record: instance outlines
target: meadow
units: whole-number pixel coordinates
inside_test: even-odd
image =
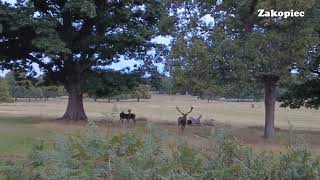
[[[137,116],[138,120],[144,119],[150,122],[154,122],[158,127],[178,134],[177,119],[180,115],[174,107],[179,106],[183,111],[188,111],[191,105],[195,108],[189,116],[196,117],[202,115],[202,121],[212,121],[217,126],[227,126],[231,128],[234,135],[240,139],[242,143],[252,147],[254,150],[261,151],[265,150],[269,151],[278,152],[286,151],[292,131],[288,129],[293,129],[294,134],[302,138],[311,146],[311,150],[316,153],[320,152],[320,121],[319,123],[320,112],[316,110],[302,109],[296,110],[281,108],[276,108],[276,126],[278,131],[276,140],[270,141],[262,139],[264,120],[264,106],[263,102],[256,102],[254,109],[251,102],[236,102],[214,101],[209,103],[191,96],[175,95],[174,96],[153,94],[151,99],[144,99],[137,103],[135,99],[129,100],[123,100],[119,102],[113,101],[109,103],[105,100],[99,100],[85,99],[85,109],[89,120],[99,121],[98,125],[104,133],[109,134],[132,130],[145,126],[146,122],[138,121],[136,126],[126,122],[122,124],[119,121],[118,114],[122,111],[126,111],[130,108]],[[0,104],[0,159],[23,159],[28,152],[33,143],[37,140],[47,138],[55,134],[68,133],[82,133],[85,129],[85,123],[72,123],[55,121],[55,119],[63,115],[68,100],[64,98],[56,98],[45,102],[21,100],[17,102],[8,104]],[[182,136],[191,144],[201,146],[204,134],[209,133],[212,127],[202,126],[188,126]]]

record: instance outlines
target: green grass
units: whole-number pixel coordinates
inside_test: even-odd
[[[28,134],[22,135],[24,134],[12,134],[0,133],[0,142],[1,142],[0,146],[0,150],[1,154],[8,154],[22,152],[27,149],[31,147],[31,145],[34,141],[35,137]]]
[[[32,126],[35,122],[35,120],[31,118],[16,118],[0,117],[0,159],[6,159],[6,157],[10,157],[15,156],[21,158],[25,156],[30,151],[32,146],[37,139],[47,137],[51,132],[44,130],[35,128]]]
[[[35,119],[31,117],[26,117],[20,118],[22,117],[0,117],[0,124],[1,124],[20,125],[33,124],[35,123]]]

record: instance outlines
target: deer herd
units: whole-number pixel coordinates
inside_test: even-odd
[[[180,131],[183,131],[185,128],[186,124],[190,125],[192,124],[192,120],[187,120],[187,115],[191,113],[194,108],[191,106],[189,111],[185,113],[181,111],[179,107],[177,105],[176,109],[182,116],[178,118],[178,126]],[[129,124],[129,120],[132,119],[134,124],[136,123],[135,116],[136,118],[136,115],[130,112],[133,110],[129,109],[128,108],[128,113],[124,113],[123,110],[120,114],[120,120],[122,124],[124,119],[125,120],[126,119]],[[200,115],[199,120],[201,117]]]

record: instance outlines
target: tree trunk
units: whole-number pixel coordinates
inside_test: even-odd
[[[87,117],[84,110],[83,103],[83,95],[80,88],[80,77],[76,78],[71,78],[69,82],[65,86],[67,90],[68,94],[68,103],[66,111],[62,118],[60,118],[60,119],[72,121],[83,121],[87,120]]]
[[[108,103],[112,102],[111,101],[111,97],[108,97]]]
[[[273,76],[269,75],[263,77],[265,94],[265,124],[264,137],[267,139],[273,139],[275,136],[274,117],[275,111],[276,91],[276,85],[279,78],[278,76]]]
[[[137,102],[141,101],[140,100],[140,98],[137,98]]]

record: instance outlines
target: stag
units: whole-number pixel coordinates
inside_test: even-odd
[[[191,108],[189,112],[185,113],[182,112],[179,108],[180,107],[176,107],[177,111],[182,114],[182,117],[179,117],[178,120],[178,125],[180,130],[183,131],[187,122],[187,115],[192,112],[193,108],[191,105]]]
[[[134,123],[136,122],[135,119],[135,114],[131,113],[132,110],[130,108],[128,111],[128,114],[127,114],[122,111],[120,114],[120,122],[121,120],[123,124],[123,120],[126,119],[129,124],[129,120],[132,119]]]

